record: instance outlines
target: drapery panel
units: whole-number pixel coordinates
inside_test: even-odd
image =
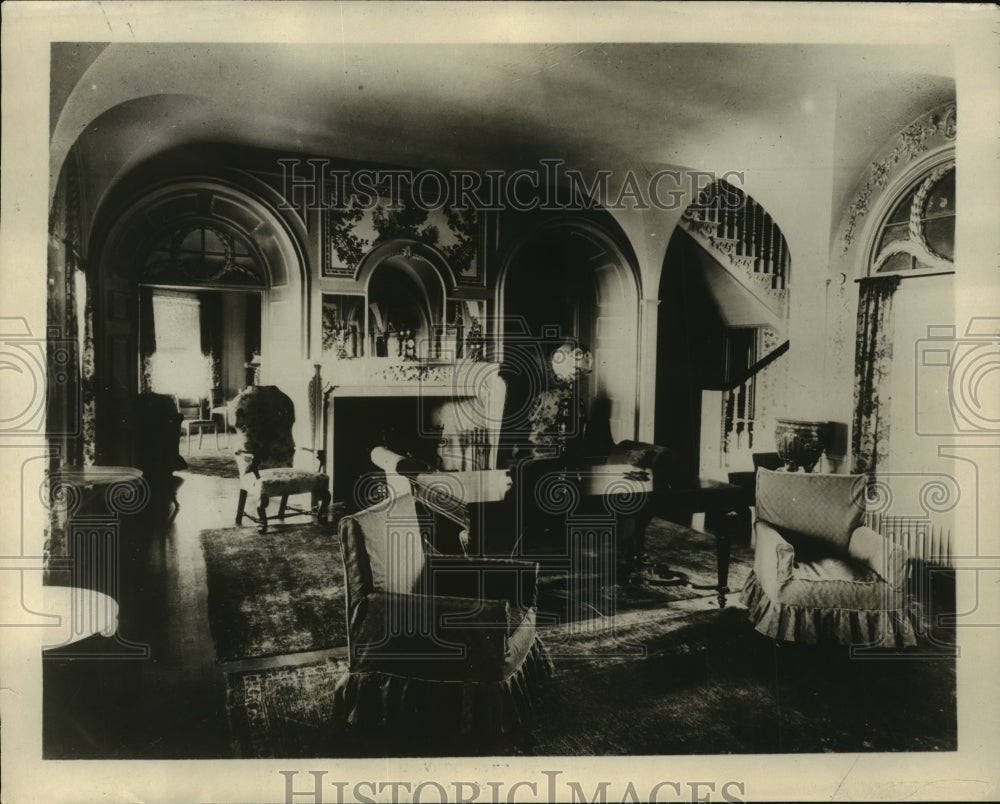
[[[222,296],[218,293],[199,293],[199,315],[201,350],[202,354],[211,360],[211,387],[218,387],[221,383],[222,329]]]
[[[900,280],[900,276],[880,276],[863,279],[860,284],[855,361],[854,412],[852,441],[853,473],[874,472],[879,465],[883,465],[888,457],[890,428],[889,409],[891,394],[889,383],[893,346],[893,330],[892,319],[893,297]]]
[[[152,357],[156,351],[156,329],[153,302],[153,288],[145,286],[139,286],[139,331],[140,353],[140,386],[143,393],[152,391],[151,364]]]
[[[72,153],[67,159],[58,183],[49,221],[47,336],[46,428],[56,464],[90,464],[94,462],[95,395],[92,305],[83,251],[79,167],[76,157]]]

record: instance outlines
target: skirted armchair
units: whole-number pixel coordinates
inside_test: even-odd
[[[756,479],[755,562],[741,595],[756,630],[776,640],[809,644],[832,641],[859,647],[904,647],[916,644],[912,621],[908,613],[905,587],[910,560],[905,549],[862,524],[865,476],[792,473],[760,469]]]
[[[535,630],[537,564],[501,559],[473,559],[436,553],[429,545],[430,520],[419,520],[412,495],[391,493],[384,502],[341,520],[339,530],[346,574],[350,672],[340,682],[335,693],[335,716],[356,733],[455,738],[462,735],[493,738],[522,734],[533,708],[540,679],[551,672],[551,664]]]

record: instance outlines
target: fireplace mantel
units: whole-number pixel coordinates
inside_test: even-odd
[[[342,360],[320,366],[326,394],[344,397],[369,396],[418,396],[422,395],[467,397],[480,395],[484,379],[494,376],[499,370],[499,364],[482,362],[436,362],[416,361],[406,362],[393,359],[375,358],[363,358],[352,360]]]
[[[420,427],[433,420],[451,422],[445,434],[457,443],[460,432],[476,429],[485,434],[490,448],[491,464],[495,465],[505,398],[505,383],[500,377],[498,363],[465,361],[451,362],[402,361],[382,358],[360,358],[335,361],[318,366],[323,397],[323,441],[326,457],[326,470],[331,478],[331,489],[335,501],[345,502],[345,488],[372,467],[368,455],[377,442],[358,444],[357,439],[373,435],[387,424],[416,436],[431,437],[430,431],[420,431]],[[356,400],[371,400],[371,406],[359,408]],[[349,479],[337,478],[338,471],[351,475]],[[424,406],[419,400],[433,400]]]

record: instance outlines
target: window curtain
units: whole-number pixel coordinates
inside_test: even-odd
[[[221,386],[222,328],[222,294],[216,293],[199,293],[199,306],[201,349],[202,354],[211,360],[211,388],[206,389],[206,393]]]
[[[46,427],[54,464],[92,464],[94,460],[94,361],[91,305],[82,251],[79,169],[75,149],[68,156],[58,183],[49,222],[47,322],[47,375],[51,381],[46,384]]]
[[[96,356],[94,326],[94,307],[91,281],[80,270],[79,274],[84,276],[79,285],[84,297],[82,337],[83,343],[81,358],[81,368],[83,459],[85,465],[92,465],[96,463],[96,413],[97,401]]]
[[[887,460],[889,447],[889,409],[891,395],[888,383],[892,357],[893,335],[892,315],[893,297],[900,280],[899,276],[866,277],[860,284],[855,361],[854,413],[852,443],[855,473],[873,472]]]
[[[149,287],[139,287],[139,309],[140,371],[140,379],[141,391],[145,393],[153,391],[151,374],[152,364],[152,358],[156,350],[156,331],[153,304],[153,289]]]

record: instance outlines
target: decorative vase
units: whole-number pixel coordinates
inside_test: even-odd
[[[828,432],[828,422],[780,418],[776,420],[775,437],[778,455],[784,463],[787,471],[798,471],[800,466],[806,473],[810,473],[816,465],[825,450]]]

